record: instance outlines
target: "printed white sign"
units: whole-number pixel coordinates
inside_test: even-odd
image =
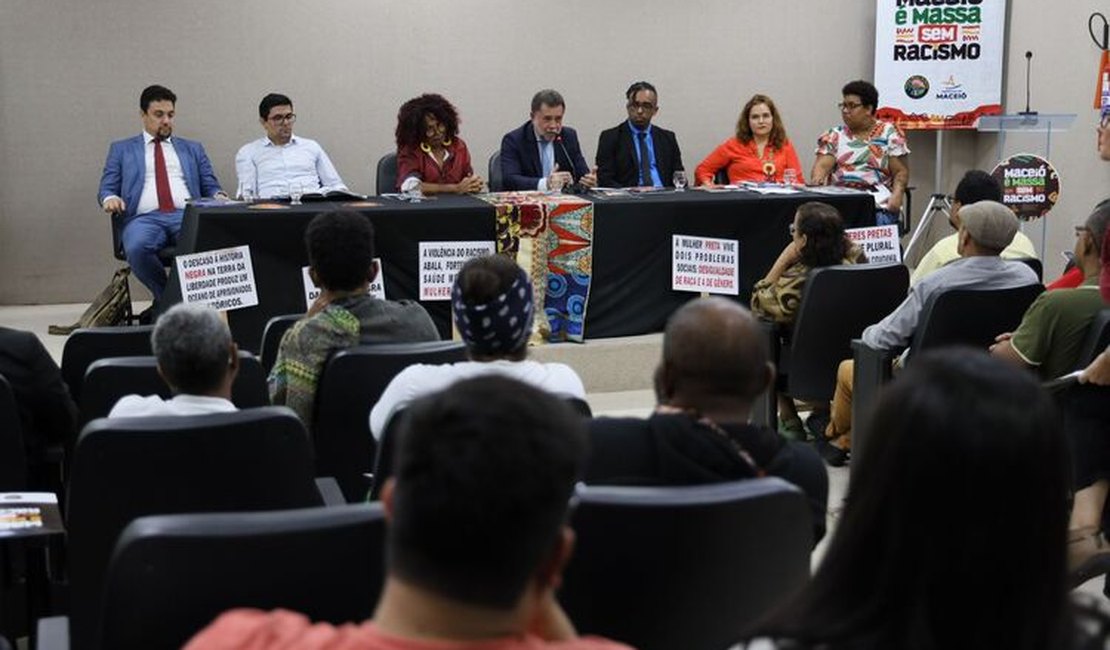
[[[876,0],[876,30],[874,82],[879,94],[878,118],[893,122],[904,129],[974,129],[980,116],[1001,113],[1006,0]]]
[[[672,235],[672,290],[679,291],[705,292],[714,294],[739,295],[739,245],[737,240],[732,240],[680,235]]]
[[[176,264],[183,302],[191,304],[204,304],[220,311],[227,311],[254,306],[259,304],[249,245],[202,252],[176,257]]]
[[[468,259],[495,253],[495,241],[436,241],[436,242],[419,242],[419,301],[441,301],[450,300],[453,283],[458,272]]]
[[[873,264],[898,263],[902,261],[897,225],[880,226],[849,229],[845,231],[847,237],[860,246],[867,258],[868,263]]]
[[[302,278],[305,295],[306,312],[321,293],[320,288],[312,281],[309,271],[309,265],[302,267]],[[374,262],[377,263],[379,271],[374,280],[370,283],[367,294],[373,297],[384,300],[385,298],[384,281],[384,274],[382,267],[380,258],[374,258]]]

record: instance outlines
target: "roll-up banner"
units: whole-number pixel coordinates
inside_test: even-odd
[[[980,116],[1002,113],[1001,96],[1006,0],[877,0],[875,66],[874,82],[879,92],[878,118],[893,122],[904,129],[974,129]]]

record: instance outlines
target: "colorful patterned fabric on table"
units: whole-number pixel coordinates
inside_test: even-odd
[[[538,192],[511,192],[480,196],[496,209],[497,252],[515,260],[532,278],[536,312],[545,314],[547,319],[536,319],[533,341],[566,341],[582,342],[592,273],[593,203],[571,195],[550,195]]]

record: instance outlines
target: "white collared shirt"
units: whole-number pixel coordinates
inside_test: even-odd
[[[156,143],[154,136],[143,130],[145,165],[144,184],[135,214],[145,214],[158,211],[159,207],[156,183],[154,156],[154,147]],[[175,208],[184,209],[187,200],[191,197],[185,181],[181,164],[173,144],[172,135],[163,142],[162,150],[164,155],[170,188]]]
[[[325,152],[318,143],[310,139],[293,135],[286,145],[277,145],[266,137],[247,143],[236,154],[236,168],[240,192],[245,188],[252,189],[257,197],[264,198],[289,195],[291,183],[300,184],[303,193],[311,192],[348,189]]]
[[[111,410],[108,417],[137,417],[175,415],[199,415],[213,413],[233,412],[238,410],[234,404],[224,398],[198,395],[180,394],[166,401],[158,395],[142,396],[134,394],[122,397]]]

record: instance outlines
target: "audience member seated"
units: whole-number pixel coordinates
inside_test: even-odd
[[[628,119],[614,127],[600,132],[596,158],[598,184],[604,187],[673,187],[674,171],[684,171],[677,139],[673,132],[652,124],[652,120],[659,110],[656,88],[645,80],[631,84],[626,93]]]
[[[582,153],[576,131],[570,127],[564,127],[565,102],[561,94],[550,88],[538,92],[532,97],[529,121],[503,136],[500,150],[503,182],[506,190],[522,190],[557,191],[577,183],[585,187],[595,187],[597,183],[596,172],[590,170]]]
[[[238,410],[230,400],[234,380],[240,365],[237,346],[233,341],[229,328],[217,312],[209,307],[180,303],[173,306],[158,319],[151,336],[152,348],[157,361],[157,370],[175,396],[167,401],[157,395],[127,395],[121,398],[110,411],[109,417],[122,417],[176,415],[195,415],[208,413],[229,412]]]
[[[751,308],[756,315],[789,327],[793,325],[801,300],[805,281],[811,269],[843,264],[865,263],[866,258],[861,249],[846,237],[841,216],[835,208],[820,202],[808,202],[799,206],[790,229],[792,240],[784,249],[766,276],[755,284],[751,299]],[[795,439],[804,439],[805,431],[793,401],[787,394],[778,393],[780,429]],[[824,412],[815,419],[828,422],[828,406],[824,405],[818,409]],[[820,436],[823,427],[814,434]]]
[[[879,225],[897,223],[909,177],[908,160],[909,151],[904,135],[898,127],[891,123],[878,120],[875,114],[879,99],[877,89],[870,82],[859,80],[850,82],[842,88],[841,115],[844,123],[829,130],[819,138],[811,180],[814,185],[832,184],[866,190],[874,195],[877,208],[876,218]]]
[[[272,92],[262,99],[259,106],[259,121],[266,133],[266,137],[244,144],[237,153],[235,163],[241,197],[248,191],[256,198],[287,197],[298,189],[303,193],[348,190],[327,154],[317,142],[294,134],[293,125],[297,118],[290,97]]]
[[[724,141],[697,166],[695,174],[697,185],[712,186],[717,172],[723,169],[727,171],[729,183],[735,184],[746,181],[783,183],[786,170],[794,170],[795,182],[805,184],[802,168],[796,152],[786,133],[782,120],[773,101],[765,95],[755,94],[744,106],[737,122],[734,136]]]
[[[440,94],[425,94],[405,102],[399,110],[395,135],[397,147],[397,189],[405,193],[418,189],[424,194],[450,193],[467,194],[482,191],[483,179],[474,174],[467,145],[458,135],[460,121],[455,107]]]
[[[1025,313],[1019,326],[1014,332],[1000,334],[991,353],[1024,367],[1035,369],[1042,379],[1052,379],[1074,371],[1090,324],[1094,317],[1105,305],[1099,291],[1099,279],[1102,268],[1100,256],[1103,239],[1110,223],[1110,199],[1100,203],[1081,226],[1076,226],[1076,240],[1074,248],[1078,266],[1084,270],[1084,283],[1076,289],[1061,289],[1045,293],[1038,297]]]
[[[202,144],[173,136],[176,96],[170,89],[153,84],[142,91],[140,99],[143,134],[111,143],[105,163],[98,192],[98,200],[105,212],[123,214],[122,246],[135,275],[151,292],[155,301],[160,298],[167,282],[164,266],[158,255],[160,250],[175,243],[181,228],[184,207],[190,198],[225,196]]]
[[[322,291],[303,318],[295,324],[282,337],[275,363],[268,380],[271,400],[275,405],[287,405],[299,415],[306,427],[311,427],[317,383],[329,353],[361,343],[435,341],[440,337],[429,315],[417,302],[411,300],[391,301],[368,296],[369,284],[380,271],[374,259],[374,232],[370,221],[359,213],[343,210],[322,213],[313,218],[306,229],[305,238],[312,280]]]
[[[59,368],[37,336],[30,332],[0,326],[0,375],[10,384],[21,425],[24,445],[31,460],[41,457],[43,451],[52,444],[65,442],[75,436],[78,419],[77,408],[61,375]]]
[[[972,349],[953,349],[924,353],[882,393],[871,428],[884,434],[869,442],[853,472],[843,516],[813,579],[798,595],[756,627],[752,636],[772,639],[770,643],[750,643],[747,648],[815,649],[946,648],[1068,649],[1105,647],[1107,620],[1092,607],[1069,603],[1064,553],[1069,469],[1066,440],[1059,435],[1053,403],[1032,377]]]
[[[658,460],[654,473],[646,476],[613,477],[620,483],[674,485],[691,485],[773,475],[799,486],[811,500],[816,544],[825,533],[828,480],[825,468],[810,445],[786,439],[772,429],[749,424],[753,401],[773,384],[774,372],[765,340],[749,311],[730,300],[714,297],[690,301],[673,314],[665,329],[662,360],[654,375],[658,406],[650,418],[596,418],[590,425],[597,436],[609,431],[640,431],[652,441]]]
[[[571,367],[561,363],[542,363],[526,359],[534,315],[532,286],[527,274],[506,257],[491,255],[472,259],[463,266],[456,277],[452,293],[452,304],[455,328],[467,346],[468,361],[443,365],[414,364],[405,369],[392,380],[370,413],[370,427],[375,437],[380,438],[391,416],[422,395],[438,391],[461,379],[494,374],[508,376],[565,398],[586,398],[582,381]]]
[[[1036,274],[1027,264],[1000,259],[1000,254],[1012,241],[1019,227],[1018,219],[1008,207],[994,201],[981,201],[960,208],[961,220],[957,245],[961,259],[952,262],[924,278],[910,289],[907,298],[890,314],[881,321],[865,329],[861,337],[866,344],[878,349],[893,350],[905,347],[911,340],[925,306],[934,295],[953,289],[973,289],[977,290],[1006,289],[1039,283]],[[842,465],[846,462],[850,443],[851,421],[851,401],[854,363],[850,358],[838,366],[836,390],[831,408],[831,420],[826,429],[825,437],[818,440],[823,455],[830,464]]]
[[[570,650],[628,650],[626,646],[598,638],[580,638],[553,595],[573,546],[574,534],[567,526],[568,504],[586,452],[583,420],[565,403],[541,390],[508,378],[490,376],[464,380],[414,403],[399,443],[396,477],[387,483],[381,496],[387,515],[387,580],[372,621],[333,627],[287,611],[236,610],[225,614],[191,640],[185,650],[348,649],[536,650],[542,648]]]
[[[956,232],[939,240],[922,258],[912,273],[910,280],[911,284],[916,284],[926,275],[959,258],[958,247],[960,220],[960,207],[980,201],[1002,202],[1002,189],[998,181],[985,171],[974,169],[967,171],[956,187],[950,210],[949,223]],[[1019,230],[1010,245],[1003,250],[1000,256],[1005,259],[1036,258],[1037,253],[1031,240]]]

